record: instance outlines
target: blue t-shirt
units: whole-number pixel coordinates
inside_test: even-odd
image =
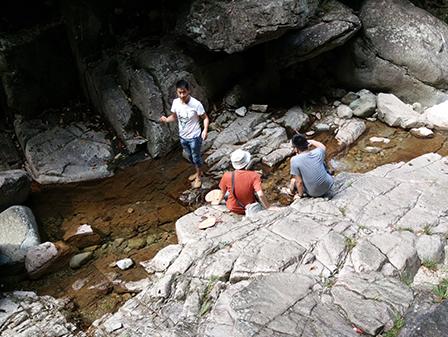
[[[321,148],[316,148],[312,150],[300,153],[291,158],[290,167],[291,175],[301,177],[303,182],[305,192],[310,196],[315,197],[320,197],[329,191],[333,184],[333,178],[327,171],[324,165],[325,151]]]

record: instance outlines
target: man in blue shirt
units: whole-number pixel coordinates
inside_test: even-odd
[[[290,165],[290,170],[292,177],[290,185],[290,193],[294,194],[298,197],[302,197],[305,193],[309,196],[314,197],[319,197],[325,195],[331,188],[333,184],[333,178],[327,171],[324,163],[326,148],[322,143],[314,140],[307,140],[306,137],[300,134],[295,134],[292,139],[292,144],[296,153],[294,157],[291,158]]]

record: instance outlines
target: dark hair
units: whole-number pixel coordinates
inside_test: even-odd
[[[182,79],[178,81],[177,81],[176,85],[176,89],[183,89],[190,90],[190,86],[189,82],[185,81],[187,80]]]
[[[294,147],[299,149],[301,151],[307,150],[309,146],[309,144],[305,136],[301,134],[295,134],[292,138],[292,143]]]

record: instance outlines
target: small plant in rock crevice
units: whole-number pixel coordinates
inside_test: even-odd
[[[433,292],[439,301],[444,301],[442,300],[448,299],[448,278],[444,278],[436,287],[433,288]]]
[[[426,224],[427,225],[424,225],[421,231],[422,234],[431,235],[432,235],[432,227],[430,225]]]
[[[210,294],[212,290],[219,278],[218,276],[211,276],[205,289],[201,302],[201,307],[199,311],[199,316],[201,317],[205,315],[210,311],[213,302],[211,297],[210,299]]]
[[[345,240],[345,246],[348,252],[351,252],[356,245],[357,243],[356,239],[353,237],[346,237]]]
[[[394,324],[392,328],[386,332],[381,335],[384,337],[397,337],[400,331],[404,325],[405,322],[403,317],[399,316],[397,316],[394,321]]]
[[[434,272],[438,270],[438,266],[436,262],[432,260],[423,260],[422,262],[422,266],[426,267],[429,270]]]

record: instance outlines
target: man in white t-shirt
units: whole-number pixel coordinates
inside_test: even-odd
[[[179,135],[181,144],[183,148],[187,153],[191,162],[195,167],[196,173],[189,177],[189,180],[193,181],[193,187],[197,188],[201,187],[201,181],[203,161],[201,155],[201,149],[202,141],[206,139],[208,134],[209,119],[200,101],[190,95],[190,86],[188,82],[184,80],[179,80],[176,84],[176,91],[178,98],[174,99],[171,109],[171,113],[168,117],[164,116],[160,117],[159,121],[165,123],[178,121]],[[200,118],[203,119],[204,128],[201,132],[201,127],[199,122]]]

